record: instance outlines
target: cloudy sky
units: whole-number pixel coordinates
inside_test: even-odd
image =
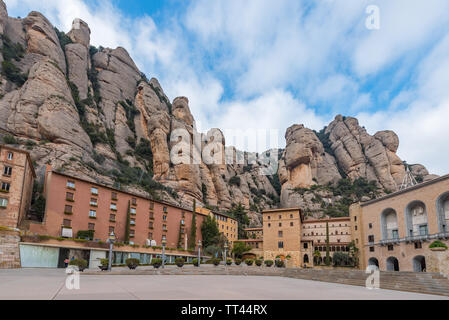
[[[432,173],[443,174],[449,173],[449,124],[449,0],[319,0],[275,0],[200,0],[196,1],[182,0],[91,0],[5,0],[10,16],[26,16],[30,10],[40,11],[61,30],[69,32],[73,18],[79,17],[88,22],[92,31],[91,42],[96,46],[112,47],[123,46],[128,50],[139,67],[149,77],[157,77],[170,99],[183,95],[189,98],[192,112],[202,130],[214,127],[225,129],[278,129],[282,138],[287,127],[295,123],[319,130],[339,114],[357,117],[372,135],[379,130],[392,129],[400,136],[399,156],[410,163],[423,163]],[[372,30],[366,27],[368,5],[378,5],[381,28]]]

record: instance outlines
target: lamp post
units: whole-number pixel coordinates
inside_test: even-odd
[[[224,251],[225,249],[224,254],[224,258],[225,268],[227,265],[227,251],[228,247],[227,240],[224,245]]]
[[[201,260],[201,248],[202,244],[200,239],[198,242],[198,266],[200,266]]]
[[[162,246],[163,250],[162,257],[162,268],[165,268],[165,252],[166,240],[164,240],[166,239],[162,240]]]
[[[112,266],[113,252],[113,244],[116,238],[114,232],[111,232],[111,233],[108,239],[109,245],[110,243],[109,252],[108,267],[108,271],[111,271]]]

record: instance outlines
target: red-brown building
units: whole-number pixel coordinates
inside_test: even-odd
[[[163,202],[153,200],[107,186],[81,179],[54,171],[48,165],[45,176],[44,194],[46,198],[46,206],[44,219],[42,223],[31,223],[29,229],[31,233],[56,237],[76,238],[79,231],[93,230],[94,234],[94,240],[106,241],[111,233],[115,234],[117,241],[122,242],[126,240],[127,221],[128,211],[130,216],[129,238],[130,244],[161,246],[162,240],[166,240],[166,246],[171,249],[180,247],[186,249],[192,221],[192,211]],[[196,218],[196,244],[201,238],[201,226],[204,216],[197,213]]]

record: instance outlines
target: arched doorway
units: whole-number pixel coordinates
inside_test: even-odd
[[[427,215],[426,207],[424,203],[420,201],[413,201],[407,206],[406,211],[406,222],[408,230],[407,233],[410,236],[424,236],[428,234]]]
[[[443,233],[448,233],[449,231],[449,192],[446,192],[438,198],[437,203],[437,209],[439,220],[439,231]]]
[[[384,210],[381,215],[382,237],[382,239],[386,240],[389,239],[395,239],[399,238],[398,230],[397,217],[396,211],[390,208],[385,210]]]
[[[414,272],[426,272],[426,266],[425,257],[423,256],[417,256],[413,258],[413,262]]]
[[[304,263],[309,263],[309,258],[307,254],[305,254],[303,260]]]
[[[371,257],[368,261],[368,267],[372,268],[374,267],[378,269],[379,267],[379,263],[377,259],[377,258],[372,257],[372,259]]]
[[[389,257],[386,262],[387,267],[387,271],[399,271],[399,263],[397,258],[393,257]]]

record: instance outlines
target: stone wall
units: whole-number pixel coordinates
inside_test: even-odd
[[[439,248],[437,249],[430,249],[425,256],[426,262],[427,272],[435,272],[443,274],[447,277],[449,278],[449,250],[445,250],[443,249],[439,250]]]
[[[18,232],[14,231],[4,230],[0,229],[0,269],[8,269],[19,268],[21,267],[20,262],[20,254],[19,247],[20,237]]]

